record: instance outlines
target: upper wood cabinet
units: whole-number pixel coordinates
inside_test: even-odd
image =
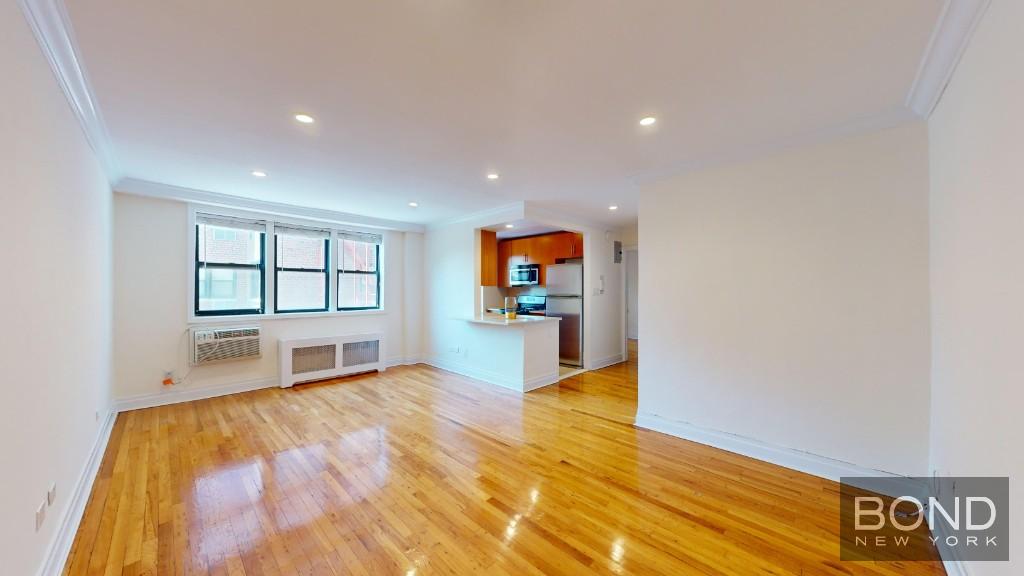
[[[505,241],[508,244],[510,249],[509,260],[510,265],[530,264],[529,258],[530,246],[530,238],[517,238]]]
[[[499,278],[499,269],[498,244],[495,231],[481,230],[481,262],[480,285],[485,286],[497,286]]]
[[[496,269],[498,277],[498,286],[505,287],[509,287],[509,270],[512,244],[507,241],[502,241],[497,243],[497,255]]]
[[[583,257],[583,235],[571,232],[560,232],[551,234],[497,241],[497,286],[508,287],[508,271],[511,266],[527,264],[540,264],[539,281],[541,285],[546,284],[546,266],[554,263],[558,260]]]
[[[571,232],[561,232],[552,235],[554,259],[564,259],[579,258],[583,256],[583,238],[582,234]]]
[[[545,264],[553,264],[555,259],[554,244],[554,240],[553,235],[542,235],[528,238],[528,263]]]

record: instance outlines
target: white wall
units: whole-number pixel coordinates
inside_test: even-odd
[[[617,234],[624,247],[637,247],[639,239],[639,224],[637,220],[625,226],[620,227]]]
[[[4,374],[0,388],[0,437],[4,438],[3,488],[0,492],[0,539],[4,574],[32,575],[38,570],[62,520],[109,408],[111,295],[110,190],[98,164],[16,2],[4,2],[0,8],[0,67],[4,81],[0,96],[0,172],[3,176],[4,229],[10,242],[4,256],[4,282],[0,282],[0,301],[5,302],[5,335],[0,353]],[[45,500],[50,482],[57,483],[57,499],[39,532],[35,532],[35,508]]]
[[[931,194],[931,278],[933,325],[933,367],[931,466],[942,474],[1010,476],[1012,563],[971,563],[971,572],[977,575],[1021,574],[1024,563],[1024,517],[1020,514],[1024,495],[1024,455],[1020,411],[1024,403],[1024,364],[1020,361],[1024,347],[1024,165],[1021,142],[1024,131],[1024,77],[1019,66],[1024,59],[1024,35],[1020,34],[1024,15],[1024,3],[1013,0],[993,0],[929,123]]]
[[[626,338],[637,339],[639,335],[638,297],[639,275],[639,255],[637,249],[626,249],[623,255],[623,262],[625,269],[625,285],[626,295],[625,299],[626,313]]]
[[[114,203],[114,295],[114,394],[116,399],[123,400],[170,392],[194,391],[206,388],[248,382],[277,384],[277,340],[288,337],[313,337],[362,332],[384,332],[386,336],[385,358],[391,363],[421,357],[419,311],[406,309],[418,304],[420,290],[417,283],[422,276],[422,234],[386,232],[382,252],[383,313],[323,317],[281,318],[243,322],[262,326],[264,336],[264,356],[260,359],[196,367],[185,382],[167,390],[161,383],[165,371],[174,369],[179,377],[187,373],[189,292],[188,287],[193,278],[189,250],[188,204],[182,202],[116,193]],[[211,318],[209,324],[225,323]]]
[[[770,157],[681,176],[644,188],[640,200],[640,336],[644,350],[639,372],[639,412],[889,472],[908,474],[926,473],[929,429],[928,181],[927,138],[924,124],[914,124],[776,154]]]
[[[521,388],[523,365],[523,339],[516,329],[476,325],[466,322],[478,309],[480,264],[476,255],[479,236],[474,222],[461,222],[430,229],[425,234],[425,261],[429,263],[424,285],[425,299],[429,304],[424,311],[425,333],[425,347],[428,363],[494,383]]]

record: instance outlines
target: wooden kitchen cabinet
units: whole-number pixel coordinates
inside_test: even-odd
[[[529,263],[542,264],[553,264],[555,260],[554,249],[554,235],[543,235],[528,238],[529,241],[528,248]]]
[[[583,235],[578,233],[570,232],[561,232],[552,235],[553,257],[556,259],[564,259],[579,258],[583,256]]]
[[[497,243],[497,262],[498,286],[505,287],[509,287],[509,272],[512,245],[510,241],[501,241]]]
[[[497,237],[495,232],[486,230],[481,230],[481,262],[480,285],[485,286],[498,286],[499,276],[499,261]]]
[[[509,265],[529,264],[530,238],[518,238],[505,241],[510,245]]]
[[[556,260],[578,257],[582,257],[582,235],[569,232],[557,233],[499,241],[497,245],[497,252],[498,286],[508,287],[508,271],[510,267],[518,265],[535,264],[540,265],[539,280],[540,285],[546,284],[546,266],[556,263]]]

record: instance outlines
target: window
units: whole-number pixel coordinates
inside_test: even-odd
[[[338,277],[337,304],[339,310],[355,310],[380,308],[380,271],[378,265],[381,237],[378,235],[349,233],[338,232]]]
[[[195,279],[195,294],[194,311],[197,316],[206,315],[263,314],[265,293],[264,272],[265,259],[264,236],[265,224],[258,222],[201,216],[197,216],[196,230]]]
[[[381,310],[381,259],[383,237],[379,234],[335,229],[326,224],[321,227],[315,222],[297,220],[293,223],[248,219],[245,212],[233,211],[231,217],[196,211],[195,216],[195,254],[193,318],[235,315],[283,315],[291,313],[325,313],[338,311]]]
[[[276,227],[275,235],[275,312],[305,312],[328,311],[329,278],[328,274],[329,258],[330,232],[282,227]]]

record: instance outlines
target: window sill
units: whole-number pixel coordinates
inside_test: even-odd
[[[298,319],[313,318],[332,318],[358,316],[383,315],[388,312],[384,309],[374,309],[370,310],[333,311],[325,312],[311,312],[264,314],[231,315],[215,316],[199,316],[189,315],[188,325],[196,325],[212,323],[222,324],[233,323],[251,323],[255,321]]]

